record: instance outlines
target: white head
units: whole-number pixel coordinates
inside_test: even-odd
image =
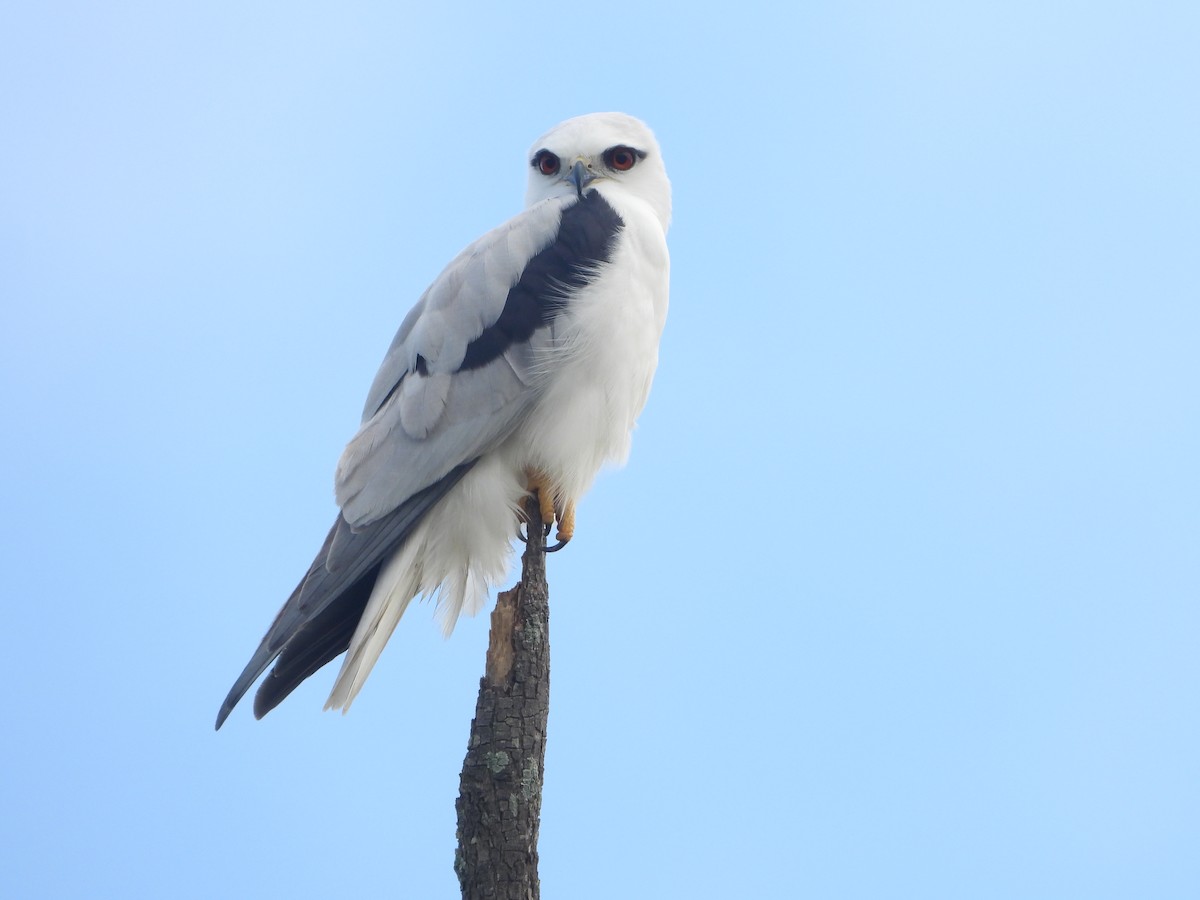
[[[569,119],[552,128],[536,141],[530,152],[530,172],[526,196],[527,207],[549,198],[565,197],[596,188],[619,205],[624,197],[648,204],[666,231],[671,218],[671,191],[658,144],[649,128],[638,119],[621,113],[595,113]]]

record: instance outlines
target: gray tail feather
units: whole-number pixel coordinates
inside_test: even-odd
[[[287,697],[301,682],[346,650],[363,612],[381,566],[399,548],[432,507],[474,466],[476,459],[454,469],[434,484],[418,493],[387,516],[355,532],[340,514],[306,575],[289,597],[221,706],[215,723],[218,731],[234,707],[272,662],[278,660],[270,676],[261,684],[254,703],[255,716],[259,719]]]

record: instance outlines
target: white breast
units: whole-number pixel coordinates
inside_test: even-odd
[[[665,237],[657,218],[640,204],[614,204],[625,222],[610,262],[596,280],[571,298],[570,306],[554,327],[554,358],[547,361],[548,380],[544,395],[514,438],[511,450],[514,462],[543,470],[559,485],[564,500],[576,501],[586,492],[599,469],[607,462],[622,463],[627,458],[632,430],[647,398],[658,359],[658,346],[667,314],[669,266]]]

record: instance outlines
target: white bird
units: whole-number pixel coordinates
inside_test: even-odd
[[[349,709],[406,607],[415,596],[437,596],[437,616],[448,636],[461,613],[475,614],[510,568],[523,497],[536,491],[545,521],[558,520],[558,547],[573,537],[576,504],[605,462],[621,463],[627,457],[632,429],[649,393],[668,307],[669,263],[666,236],[671,214],[670,186],[657,142],[646,124],[626,114],[598,113],[566,120],[540,137],[531,150],[526,210],[470,245],[445,268],[405,318],[370,389],[360,429],[347,446],[337,467],[334,492],[341,512],[305,577],[294,590],[220,708],[217,729],[264,669],[276,663],[257,691],[253,712],[260,719],[317,669],[347,652],[325,708]]]

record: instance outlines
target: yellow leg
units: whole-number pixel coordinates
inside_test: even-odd
[[[558,528],[555,546],[546,548],[548,553],[564,547],[573,537],[575,528],[575,504],[571,502],[559,502],[553,481],[544,473],[538,470],[530,469],[526,471],[528,491],[537,496],[544,534],[549,534],[552,522],[558,521]]]
[[[565,506],[563,511],[558,521],[558,529],[556,538],[560,546],[566,544],[573,537],[575,526],[575,504],[569,501]]]
[[[532,494],[536,494],[538,499],[540,515],[544,529],[548,531],[551,525],[557,518],[555,506],[555,491],[549,477],[543,472],[531,469],[526,471],[528,491]]]

